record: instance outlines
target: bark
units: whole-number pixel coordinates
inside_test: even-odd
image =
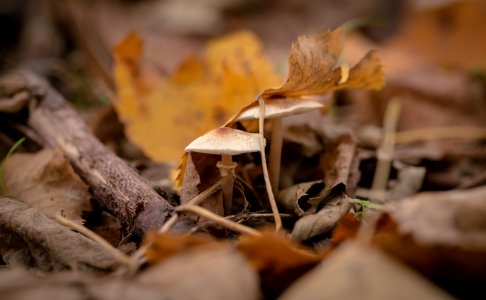
[[[28,125],[44,139],[45,146],[58,147],[62,149],[70,160],[77,173],[89,185],[94,197],[107,210],[119,219],[123,226],[125,236],[131,234],[136,237],[140,237],[145,231],[157,229],[171,216],[173,208],[168,201],[160,196],[148,185],[144,179],[140,176],[121,159],[104,146],[93,134],[77,113],[62,96],[45,81],[32,73],[24,72],[18,72],[3,77],[0,82],[0,92],[9,98],[21,91],[26,91],[32,96]],[[176,230],[189,224],[188,219],[182,219],[175,228]]]

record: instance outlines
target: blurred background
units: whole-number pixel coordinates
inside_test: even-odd
[[[0,5],[0,69],[2,73],[13,69],[26,68],[34,71],[46,78],[79,109],[100,139],[120,155],[130,159],[143,157],[143,153],[125,139],[123,128],[110,104],[117,94],[117,87],[113,73],[114,64],[113,49],[129,32],[137,32],[143,42],[142,61],[160,74],[171,75],[186,58],[202,52],[207,42],[220,36],[240,30],[251,30],[261,41],[262,47],[279,74],[284,78],[291,44],[299,35],[324,31],[344,24],[347,34],[343,58],[353,64],[368,50],[375,48],[379,50],[388,86],[380,92],[358,91],[346,91],[335,94],[333,102],[338,109],[332,111],[332,121],[357,129],[371,129],[359,135],[363,144],[373,144],[379,137],[373,134],[373,129],[381,126],[383,113],[390,98],[400,97],[402,104],[402,114],[398,123],[397,131],[446,126],[486,126],[485,76],[486,58],[486,5],[484,1],[418,0],[311,0],[307,1],[289,0],[138,0],[104,0],[100,1],[80,0],[1,0]],[[428,141],[424,144],[398,147],[396,154],[399,158],[424,165],[430,168],[424,189],[439,190],[460,186],[475,178],[481,182],[486,155],[481,143],[453,143],[449,141]]]

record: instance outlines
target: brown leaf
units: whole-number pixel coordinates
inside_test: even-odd
[[[82,221],[81,216],[82,211],[91,211],[90,196],[88,191],[88,187],[78,176],[74,171],[68,159],[63,156],[62,152],[56,149],[46,149],[34,154],[17,153],[10,157],[5,164],[4,179],[10,195],[15,197],[27,204],[38,209],[49,217],[53,218],[57,212],[63,210],[63,215],[70,219],[80,222]]]
[[[321,202],[316,213],[303,216],[296,222],[292,231],[292,238],[298,241],[303,241],[323,234],[332,229],[339,220],[348,212],[351,207],[350,197],[343,192],[343,187],[341,184],[329,191],[332,195],[324,198],[327,200]]]
[[[219,170],[216,166],[217,162],[221,160],[221,155],[211,155],[193,152],[187,154],[187,158],[185,162],[183,176],[183,183],[181,191],[181,204],[184,204],[188,202],[193,198],[208,188],[221,178]],[[224,215],[222,195],[221,191],[217,191],[202,202],[200,206],[220,215]]]
[[[336,250],[324,261],[318,266],[300,279],[285,292],[280,299],[404,299],[451,299],[453,298],[431,284],[415,273],[374,248],[356,243],[348,243],[341,246]]]
[[[279,192],[278,201],[279,205],[283,207],[287,211],[294,213],[298,216],[302,215],[313,206],[313,204],[318,196],[322,191],[324,187],[324,183],[320,180],[318,181],[306,182],[298,184],[282,190]]]
[[[477,250],[486,251],[486,209],[484,205],[484,200],[486,196],[486,188],[482,187],[474,189],[462,191],[461,190],[444,192],[428,193],[421,193],[397,203],[391,204],[385,208],[386,213],[388,214],[397,222],[399,231],[404,235],[409,235],[420,244],[429,245],[439,245],[455,247],[470,250]]]
[[[259,286],[258,278],[256,273],[239,253],[229,246],[219,246],[218,248],[207,251],[195,251],[177,255],[166,261],[158,265],[151,268],[139,276],[137,282],[146,285],[156,285],[164,289],[162,294],[172,299],[260,299]]]
[[[150,264],[157,264],[175,255],[203,246],[208,246],[213,240],[207,236],[197,235],[183,235],[165,234],[149,233],[145,238],[144,244],[148,246],[145,256]]]
[[[320,256],[303,248],[291,240],[286,238],[279,234],[271,232],[264,232],[262,236],[242,236],[239,241],[238,246],[239,250],[244,254],[254,268],[256,268],[260,273],[262,285],[265,289],[266,297],[275,297],[300,276],[311,268],[321,260]]]
[[[81,270],[94,270],[107,269],[114,265],[114,259],[102,248],[96,243],[80,234],[76,233],[48,218],[36,209],[29,207],[25,204],[7,197],[1,197],[0,202],[0,252],[4,261],[8,264],[18,264],[36,268],[44,271],[74,268]]]
[[[359,174],[358,165],[356,161],[356,153],[357,143],[351,135],[347,134],[335,138],[337,139],[329,141],[329,146],[320,158],[320,166],[322,170],[325,184],[327,188],[332,188],[340,184],[345,184],[348,193],[353,193],[356,188],[357,182],[359,179]]]
[[[322,34],[310,35],[306,35],[299,37],[298,41],[292,45],[289,61],[289,74],[286,82],[281,88],[266,90],[261,96],[266,99],[273,98],[296,97],[307,95],[311,95],[328,93],[341,88],[359,88],[380,89],[384,84],[384,79],[378,55],[373,51],[369,52],[359,63],[350,70],[349,74],[349,78],[345,78],[343,68],[339,66],[338,60],[341,54],[344,42],[344,29],[341,27],[333,31],[328,31]]]
[[[395,257],[426,275],[432,280],[454,294],[459,298],[470,298],[476,295],[484,293],[484,278],[486,278],[486,210],[484,204],[486,188],[481,187],[474,189],[461,191],[435,192],[422,193],[407,199],[385,206],[385,211],[380,218],[374,238],[374,243]]]
[[[354,193],[359,178],[358,161],[355,154],[357,145],[353,138],[348,135],[343,135],[330,142],[327,151],[322,155],[320,164],[323,174],[324,182],[326,187],[316,199],[315,209],[315,213],[305,215],[296,222],[292,232],[292,237],[297,240],[302,241],[323,234],[331,229],[341,217],[345,215],[351,207],[350,198],[347,193]]]
[[[97,277],[75,272],[51,273],[38,276],[18,268],[1,269],[0,274],[0,293],[3,300],[24,300],[33,299],[48,300],[57,298],[70,300],[85,299],[88,295],[90,299],[122,299],[131,300],[146,299],[150,300],[171,299],[260,299],[258,277],[241,255],[231,247],[224,247],[211,251],[200,251],[178,255],[161,264],[150,268],[137,277],[128,279],[120,276],[113,276]]]

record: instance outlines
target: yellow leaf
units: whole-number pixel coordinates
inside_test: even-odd
[[[222,125],[232,114],[267,88],[278,84],[279,80],[270,63],[263,53],[258,39],[251,32],[241,32],[211,41],[202,57],[189,57],[171,77],[165,77],[141,64],[142,41],[132,33],[115,48],[115,78],[118,90],[118,98],[113,102],[122,122],[125,124],[127,136],[136,144],[152,159],[158,161],[177,160],[184,149],[190,142],[200,135]]]

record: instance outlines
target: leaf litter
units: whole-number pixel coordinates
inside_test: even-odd
[[[129,139],[154,161],[171,162],[183,156],[179,174],[180,196],[174,187],[164,185],[172,203],[180,203],[159,233],[147,233],[141,245],[127,235],[111,240],[115,247],[128,254],[135,269],[128,269],[92,240],[47,218],[63,208],[66,216],[93,229],[100,225],[92,220],[104,214],[60,150],[45,150],[37,154],[18,154],[8,160],[5,178],[12,196],[23,202],[3,197],[1,262],[9,265],[0,275],[26,278],[24,282],[0,285],[1,293],[8,298],[17,299],[40,293],[46,297],[59,291],[69,299],[88,294],[101,299],[122,295],[128,298],[222,299],[309,298],[326,295],[337,298],[451,298],[444,290],[460,298],[470,298],[479,293],[484,272],[483,188],[467,190],[469,186],[481,186],[484,181],[484,155],[481,151],[484,87],[481,82],[456,69],[386,74],[388,86],[380,92],[385,80],[377,50],[360,46],[366,53],[355,60],[348,56],[344,46],[344,29],[339,28],[319,34],[303,35],[291,48],[287,81],[278,88],[279,79],[254,36],[246,31],[210,42],[202,56],[190,55],[174,73],[167,75],[146,62],[141,38],[132,32],[115,50],[115,78],[118,94],[113,103]],[[224,209],[219,155],[192,153],[182,154],[184,147],[201,134],[222,126],[259,134],[266,142],[259,155],[250,153],[235,155],[233,201],[230,210]],[[396,117],[397,132],[388,130],[384,135],[394,135],[396,144],[390,156],[389,175],[383,177],[384,205],[375,203],[373,195],[373,174],[380,157],[376,150],[383,141],[383,132],[376,130],[373,139],[364,144],[359,133],[366,124],[382,125],[382,116],[391,98],[398,99],[404,112]],[[270,175],[277,129],[273,109],[279,106],[296,106],[314,102],[314,112],[298,111],[299,115],[287,116],[282,124],[281,145],[282,159],[278,159],[280,178],[269,180],[265,160],[268,155]],[[0,106],[5,114],[17,117],[31,98],[9,92]],[[283,227],[279,232],[271,232],[274,223],[268,202],[275,191]],[[173,235],[178,225],[172,221],[189,217],[197,220],[184,235]],[[59,177],[37,176],[40,165],[48,175],[57,166],[68,171]],[[19,269],[19,264],[44,274],[42,278]],[[83,270],[83,278],[71,271],[65,276],[52,271]],[[54,195],[58,202],[50,207],[44,195]],[[393,70],[395,62],[386,55],[386,70]],[[31,182],[36,182],[30,194],[22,187]],[[43,165],[48,155],[57,157],[50,165]],[[99,273],[115,270],[111,275],[99,277]],[[475,129],[471,135],[461,134],[469,128]],[[422,191],[456,189],[434,193]],[[376,44],[384,52],[392,50]],[[90,202],[94,211],[89,216]]]

